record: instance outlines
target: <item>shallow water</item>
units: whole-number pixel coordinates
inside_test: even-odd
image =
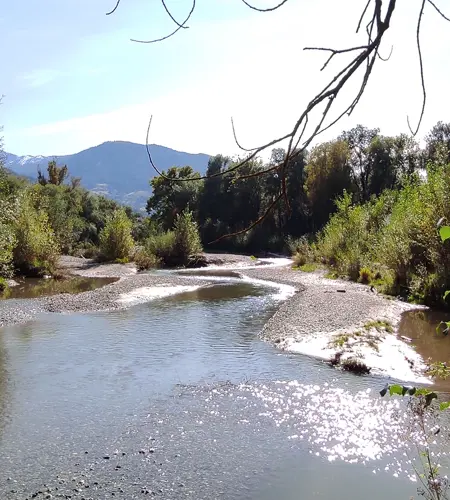
[[[259,331],[277,306],[281,292],[261,283],[227,280],[214,285],[155,300],[123,310],[105,313],[62,315],[49,313],[28,324],[0,329],[0,486],[1,498],[23,498],[43,489],[43,484],[68,490],[73,497],[111,498],[112,491],[119,498],[141,498],[147,490],[162,498],[286,499],[321,498],[346,499],[410,498],[417,486],[409,480],[410,468],[405,457],[405,416],[399,400],[382,400],[377,393],[386,380],[342,373],[313,358],[283,353],[258,338]]]
[[[34,298],[59,294],[64,293],[69,293],[74,294],[96,289],[117,281],[117,278],[97,278],[73,277],[69,279],[59,280],[50,279],[28,278],[17,279],[18,285],[11,287],[4,293],[0,295],[0,299],[9,299]]]
[[[436,330],[441,321],[450,321],[450,316],[448,312],[425,310],[413,310],[403,314],[399,327],[399,334],[410,339],[417,352],[426,360],[430,357],[432,361],[445,362],[450,363],[450,335],[446,336]],[[435,387],[450,393],[450,379],[435,381]]]

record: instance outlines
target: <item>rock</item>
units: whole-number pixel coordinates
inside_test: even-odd
[[[110,458],[110,456],[109,455],[105,455],[102,457],[106,460],[109,460]]]

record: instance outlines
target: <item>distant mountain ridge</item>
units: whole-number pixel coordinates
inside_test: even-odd
[[[38,168],[45,172],[49,161],[55,160],[60,165],[64,164],[68,167],[70,175],[74,177],[81,177],[81,184],[91,191],[99,193],[131,206],[136,209],[142,209],[151,193],[149,180],[157,174],[150,165],[145,145],[122,141],[114,141],[101,144],[72,155],[54,156],[22,156],[6,153],[5,166],[15,173],[36,179]],[[172,166],[191,166],[194,170],[204,174],[206,170],[210,156],[206,154],[194,154],[178,151],[159,145],[149,145],[155,165],[162,170],[166,170]]]

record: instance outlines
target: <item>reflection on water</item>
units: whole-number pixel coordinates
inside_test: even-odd
[[[430,357],[432,361],[445,362],[450,362],[450,335],[446,336],[436,330],[437,327],[441,321],[448,321],[450,318],[448,312],[444,312],[427,310],[415,310],[403,313],[399,328],[399,334],[410,339],[418,352],[426,360]],[[450,393],[450,380],[443,381],[436,381],[436,387]]]
[[[2,294],[0,294],[0,299],[38,298],[37,297],[54,295],[64,293],[78,293],[93,290],[117,281],[117,278],[96,278],[74,277],[73,278],[60,280],[50,279],[28,278],[17,279],[18,285],[9,288]]]
[[[8,420],[0,445],[0,493],[7,477],[22,478],[21,497],[6,491],[6,499],[26,498],[32,485],[51,484],[83,474],[83,481],[93,480],[90,498],[110,498],[97,488],[120,484],[121,498],[141,497],[144,486],[160,492],[162,498],[288,499],[301,498],[409,498],[416,488],[408,479],[409,471],[402,432],[406,418],[400,400],[382,400],[377,393],[385,381],[370,377],[361,378],[335,370],[316,360],[279,351],[259,339],[257,335],[276,306],[273,290],[260,284],[229,281],[123,310],[92,314],[44,315],[37,321],[0,330],[5,352],[6,385],[12,402],[0,410]],[[353,481],[350,494],[348,480]]]

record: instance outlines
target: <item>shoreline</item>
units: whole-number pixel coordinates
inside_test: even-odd
[[[119,278],[116,282],[94,290],[75,294],[62,294],[31,299],[9,299],[0,304],[0,327],[27,322],[44,313],[71,313],[105,311],[122,309],[154,299],[218,283],[217,276],[208,276],[208,272],[223,273],[224,277],[239,277],[290,286],[294,289],[292,294],[282,302],[260,333],[261,339],[271,343],[281,350],[310,356],[327,361],[338,355],[337,364],[343,366],[346,359],[356,359],[367,366],[372,373],[404,380],[431,383],[424,375],[425,365],[422,358],[410,345],[398,338],[396,331],[403,312],[422,307],[409,304],[371,292],[368,286],[342,280],[325,279],[321,271],[307,273],[292,269],[288,259],[257,259],[245,256],[229,254],[207,254],[208,267],[184,270],[180,273],[155,274],[137,273],[134,264],[97,264],[91,260],[66,256],[61,258],[61,269],[73,276]]]

